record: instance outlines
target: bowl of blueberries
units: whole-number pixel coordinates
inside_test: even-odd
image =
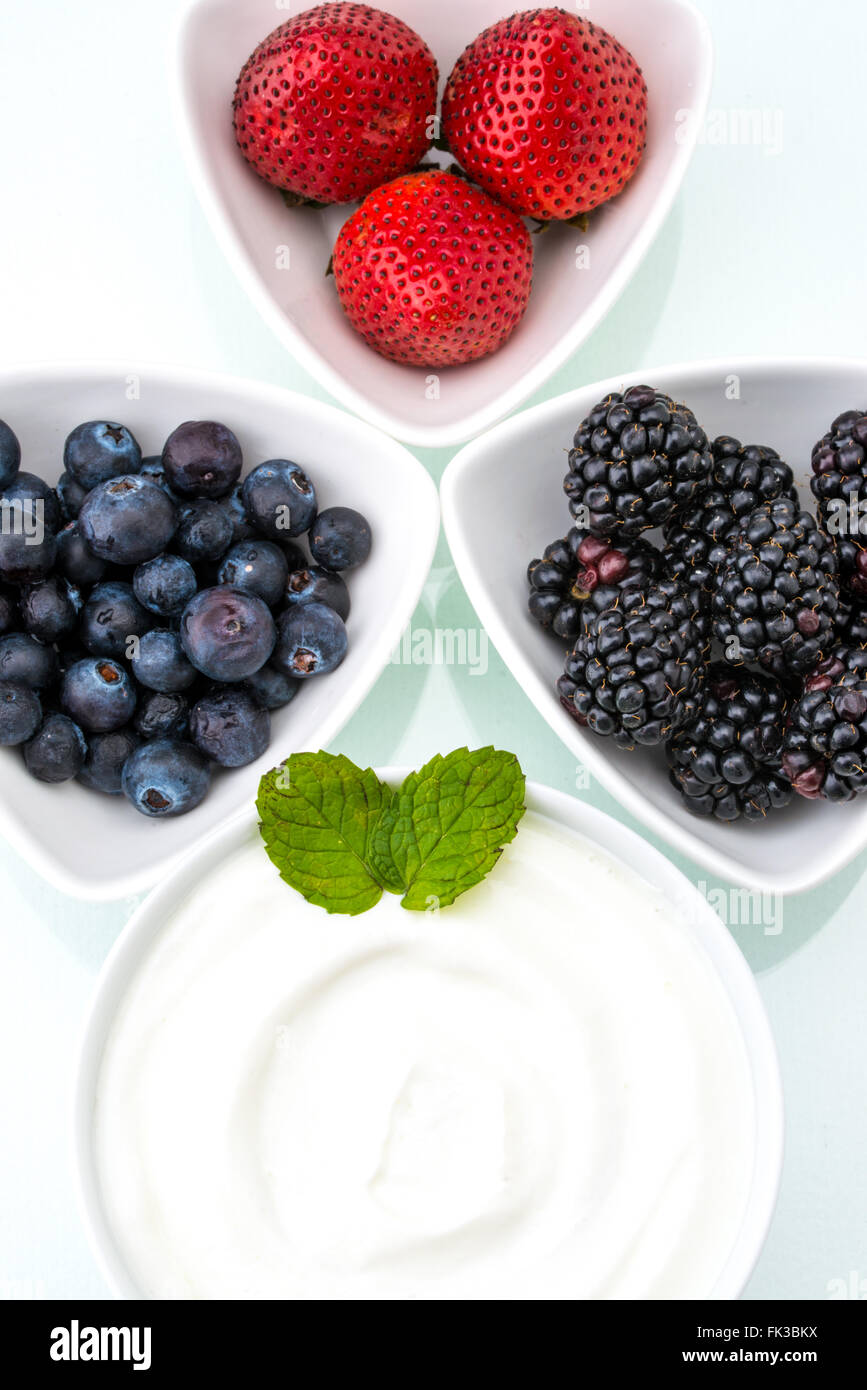
[[[440,522],[436,490],[426,471],[401,445],[340,411],[286,391],[230,378],[172,369],[43,368],[0,374],[0,827],[31,864],[63,890],[91,898],[113,898],[144,890],[206,836],[247,808],[263,772],[297,750],[324,746],[339,732],[386,665],[417,603],[433,557]],[[394,526],[394,515],[412,517],[412,526]]]

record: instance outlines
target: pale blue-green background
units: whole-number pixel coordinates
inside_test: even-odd
[[[255,376],[325,398],[325,393],[285,355],[245,300],[214,244],[185,177],[172,127],[166,56],[178,0],[151,0],[147,7],[97,0],[48,7],[10,0],[0,7],[0,123],[5,133],[0,169],[1,362],[10,364],[47,358],[175,361]],[[700,0],[714,31],[717,61],[713,108],[782,111],[782,150],[709,144],[698,150],[673,212],[636,278],[601,329],[535,400],[632,368],[727,354],[863,353],[866,298],[863,264],[867,181],[861,166],[867,11],[857,0],[832,0],[820,7],[798,0]],[[780,935],[748,927],[734,929],[758,977],[780,1050],[788,1111],[788,1146],[780,1204],[748,1295],[825,1299],[831,1280],[867,1279],[865,1074],[867,946],[860,899],[863,859],[824,888],[788,902]],[[68,1146],[68,1091],[75,1045],[97,969],[134,904],[89,907],[53,892],[0,845],[0,1152],[0,1296],[99,1296],[105,1293],[75,1209]],[[493,654],[486,680],[456,669],[392,666],[335,745],[365,763],[419,763],[435,750],[488,741],[516,750],[531,777],[574,791],[574,763]],[[475,620],[441,543],[435,572],[416,623],[471,627]],[[420,450],[424,462],[439,479],[450,453]],[[607,795],[595,788],[578,794],[621,816]]]

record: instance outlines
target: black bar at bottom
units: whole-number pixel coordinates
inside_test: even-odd
[[[712,1364],[743,1371],[794,1366],[821,1368],[822,1372],[855,1368],[865,1329],[864,1308],[859,1302],[749,1301],[722,1304],[705,1302],[572,1304],[566,1327],[556,1329],[556,1341],[540,1341],[538,1326],[523,1333],[519,1321],[493,1339],[479,1305],[471,1304],[474,1319],[460,1331],[460,1350],[449,1334],[449,1316],[440,1304],[432,1318],[387,1320],[366,1306],[367,1335],[358,1337],[358,1312],[349,1320],[342,1305],[329,1305],[327,1337],[307,1307],[282,1303],[196,1302],[33,1301],[0,1303],[0,1334],[6,1347],[14,1346],[22,1370],[47,1370],[61,1382],[71,1375],[127,1374],[156,1380],[190,1370],[199,1378],[212,1372],[224,1378],[272,1368],[292,1379],[300,1373],[308,1381],[313,1357],[321,1372],[334,1374],[340,1354],[356,1357],[355,1372],[376,1375],[391,1367],[404,1379],[412,1379],[421,1367],[429,1374],[439,1352],[446,1373],[485,1370],[485,1351],[495,1358],[510,1349],[523,1360],[544,1357],[537,1373],[556,1351],[571,1367],[570,1379],[592,1365],[616,1373],[623,1370],[668,1371],[677,1367],[699,1372]],[[409,1357],[410,1342],[416,1341],[417,1355]]]

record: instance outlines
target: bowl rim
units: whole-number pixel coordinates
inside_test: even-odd
[[[188,173],[216,242],[253,305],[278,340],[341,405],[390,436],[418,447],[441,448],[459,446],[492,428],[516,410],[554,374],[597,329],[633,278],[666,220],[686,174],[710,98],[714,61],[712,33],[707,18],[691,0],[663,0],[673,10],[681,11],[680,19],[693,25],[695,36],[695,67],[689,108],[696,114],[664,174],[651,209],[599,291],[592,309],[582,311],[567,330],[510,386],[447,425],[414,423],[371,401],[309,341],[280,309],[261,279],[251,257],[234,230],[209,171],[209,165],[191,119],[191,92],[187,79],[188,34],[197,13],[214,4],[216,0],[190,0],[177,16],[172,37],[172,109]]]
[[[747,376],[761,387],[762,379],[788,374],[795,380],[808,378],[815,372],[862,371],[867,385],[867,358],[792,355],[779,357],[758,355],[725,357],[644,367],[581,386],[510,417],[456,453],[444,471],[440,485],[443,526],[459,578],[480,621],[509,670],[548,725],[568,746],[567,733],[580,744],[580,757],[596,779],[631,815],[697,864],[723,878],[763,893],[786,897],[815,888],[845,867],[867,844],[852,846],[840,840],[818,863],[803,855],[798,865],[776,871],[771,863],[761,870],[745,864],[735,855],[706,842],[696,832],[678,823],[649,800],[629,776],[610,761],[599,746],[602,742],[585,733],[561,711],[544,680],[528,669],[520,641],[486,593],[465,527],[460,495],[463,481],[496,445],[507,445],[565,414],[585,411],[587,398],[601,399],[608,393],[653,380],[664,389],[679,390],[682,379],[699,384],[731,374]]]
[[[63,359],[0,368],[0,397],[9,398],[17,387],[45,382],[46,389],[64,389],[105,377],[117,379],[129,374],[153,381],[155,390],[163,383],[195,391],[216,391],[251,404],[257,401],[306,415],[308,421],[327,423],[368,439],[370,446],[393,453],[425,502],[414,514],[419,573],[429,574],[440,535],[440,507],[436,484],[423,464],[401,443],[335,405],[290,389],[252,378],[177,364],[141,360],[105,359],[82,362]],[[130,871],[121,870],[98,880],[75,873],[59,861],[32,830],[18,818],[0,795],[0,832],[25,862],[60,892],[84,901],[107,902],[134,896],[151,889],[159,876],[169,872],[200,844],[219,834],[224,827],[244,817],[246,809],[243,803],[225,814],[218,822],[202,832],[193,845],[161,859],[157,864]],[[360,707],[385,669],[385,662],[369,662],[351,688],[323,719],[316,739],[322,747],[331,742]],[[415,610],[425,578],[417,585],[401,589],[384,629],[396,643]]]
[[[729,1300],[740,1296],[756,1264],[773,1218],[781,1179],[784,1145],[784,1106],[780,1066],[771,1027],[755,977],[739,947],[711,905],[677,867],[636,832],[604,812],[564,792],[536,782],[527,781],[527,808],[576,831],[656,886],[685,917],[729,1000],[749,1060],[754,1102],[754,1157],[751,1187],[742,1222],[708,1299]],[[77,1204],[91,1251],[115,1297],[139,1299],[142,1295],[125,1264],[101,1202],[93,1142],[93,1117],[99,1070],[108,1031],[134,972],[174,906],[196,887],[209,866],[240,845],[257,823],[255,808],[248,808],[245,817],[225,827],[193,850],[185,861],[150,893],[118,935],[99,972],[80,1035],[71,1098],[70,1132]],[[408,774],[406,766],[376,769],[381,779],[395,784]]]

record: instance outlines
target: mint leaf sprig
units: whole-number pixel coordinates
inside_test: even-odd
[[[458,749],[445,756],[437,755],[393,792],[370,768],[362,770],[345,757],[322,752],[296,754],[261,779],[257,804],[265,850],[285,881],[311,902],[333,913],[356,915],[376,905],[384,890],[400,895],[403,908],[425,912],[433,899],[442,908],[484,879],[514,836],[524,811],[525,777],[515,755],[489,747],[477,750]]]

